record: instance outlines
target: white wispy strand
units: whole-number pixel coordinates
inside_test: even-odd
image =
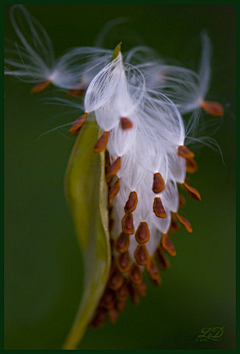
[[[56,64],[53,72],[54,84],[62,88],[69,89],[79,89],[86,90],[89,84],[95,76],[110,60],[112,55],[112,51],[104,49],[99,48],[87,47],[75,47],[70,50],[59,59]]]
[[[117,174],[120,179],[120,190],[113,203],[117,215],[118,215],[114,229],[114,237],[118,236],[122,231],[121,220],[125,214],[124,207],[131,191],[137,192],[139,202],[134,213],[134,226],[136,230],[140,222],[144,221],[148,223],[151,234],[157,235],[158,245],[162,234],[166,233],[170,225],[171,219],[171,212],[176,212],[179,204],[178,192],[176,182],[183,183],[186,175],[186,160],[177,154],[178,145],[184,145],[185,135],[185,127],[181,116],[177,108],[169,98],[153,90],[146,89],[145,80],[138,68],[128,64],[123,64],[121,52],[117,58],[104,67],[94,78],[87,89],[84,102],[86,111],[95,113],[97,122],[103,131],[109,131],[109,140],[107,146],[111,162],[121,155],[121,167]],[[165,188],[159,195],[152,192],[153,173],[160,173],[165,182]],[[167,216],[166,218],[158,218],[153,212],[153,203],[156,196],[161,197]],[[120,128],[120,117],[127,117],[133,123],[133,127],[126,131]],[[130,254],[133,260],[133,251],[136,247],[135,236],[131,236]],[[151,235],[151,242],[147,245],[151,254],[155,251],[155,239]]]
[[[177,183],[184,183],[186,175],[186,159],[178,155],[178,147],[190,143],[202,142],[215,148],[217,144],[214,140],[205,136],[199,138],[196,133],[200,119],[199,108],[207,93],[210,79],[210,43],[206,33],[202,33],[202,55],[198,73],[183,67],[168,64],[152,49],[145,46],[138,46],[111,61],[112,50],[93,47],[75,47],[66,52],[61,58],[55,59],[50,38],[40,24],[28,12],[22,5],[13,5],[10,14],[10,19],[21,44],[16,44],[11,48],[7,47],[5,63],[7,67],[4,74],[16,76],[22,80],[34,83],[49,81],[61,89],[86,91],[83,105],[73,102],[70,106],[89,113],[88,119],[95,119],[102,132],[109,132],[107,147],[111,163],[121,156],[121,169],[116,173],[120,181],[120,189],[113,202],[113,212],[115,219],[112,235],[115,239],[122,231],[121,221],[125,214],[124,207],[132,190],[137,193],[138,201],[133,220],[135,231],[141,222],[147,222],[151,236],[147,244],[148,252],[153,255],[161,239],[163,233],[167,233],[171,222],[171,213],[178,212],[179,198]],[[160,197],[166,213],[166,218],[158,218],[152,210],[155,197]],[[153,192],[153,177],[157,173],[161,174],[166,187],[159,194]],[[124,20],[120,19],[108,24],[98,38],[98,45],[102,44],[103,38],[112,26]],[[131,234],[129,251],[132,261],[137,244],[134,235]],[[180,114],[194,112],[186,127]],[[133,126],[129,129],[122,129],[121,118],[127,118]],[[69,105],[69,100],[59,98],[54,101],[63,105]]]
[[[17,44],[12,49],[6,48],[6,57],[5,62],[8,69],[5,70],[5,74],[17,76],[25,81],[34,82],[49,80],[52,74],[54,66],[54,54],[50,38],[44,29],[35,18],[31,17],[23,5],[13,5],[10,11],[10,19],[13,27],[17,35],[21,42],[21,45]],[[29,40],[25,37],[30,34],[31,36]]]
[[[24,81],[32,83],[37,83],[49,81],[56,86],[65,89],[86,89],[93,78],[110,60],[113,51],[105,49],[89,47],[78,47],[70,49],[67,53],[57,59],[54,58],[54,53],[51,41],[46,31],[35,18],[31,16],[24,6],[20,5],[13,5],[10,11],[10,19],[13,27],[21,43],[22,44],[15,43],[7,44],[5,52],[5,75],[10,75],[15,76]]]
[[[129,117],[133,122],[133,129],[137,128],[136,127],[138,117],[136,112],[143,99],[143,97],[145,90],[145,81],[143,76],[140,71],[129,65],[125,67],[123,67],[122,57],[120,53],[117,58],[104,67],[95,77],[91,82],[86,93],[84,103],[86,112],[90,112],[94,111],[96,116],[97,121],[102,130],[108,131],[118,126],[121,117]]]
[[[202,46],[202,54],[198,73],[183,67],[166,64],[162,58],[156,58],[156,52],[144,47],[137,47],[130,51],[126,57],[128,61],[135,63],[138,68],[142,71],[145,78],[147,87],[165,95],[174,102],[181,114],[185,114],[191,112],[199,107],[201,103],[204,99],[208,90],[210,75],[210,61],[211,47],[209,39],[206,33],[204,31],[201,36]],[[147,55],[148,53],[151,54],[151,58],[143,61],[143,53]]]

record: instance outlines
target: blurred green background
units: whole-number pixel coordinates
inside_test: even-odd
[[[235,349],[235,122],[235,5],[153,5],[25,5],[31,14],[37,18],[50,35],[57,55],[74,46],[92,45],[98,33],[106,22],[117,17],[130,17],[126,27],[134,29],[129,36],[126,28],[123,40],[123,51],[134,41],[154,47],[162,56],[178,60],[191,68],[196,69],[200,55],[200,31],[207,30],[213,46],[212,77],[208,98],[218,100],[224,105],[226,112],[221,127],[215,136],[221,148],[224,158],[224,164],[219,154],[206,147],[200,150],[196,156],[200,171],[191,177],[192,184],[200,191],[202,198],[201,204],[189,199],[183,213],[192,222],[194,233],[189,235],[183,228],[173,238],[178,255],[171,259],[171,268],[162,274],[163,285],[157,288],[148,282],[148,296],[136,307],[129,301],[126,308],[115,325],[106,324],[104,328],[96,330],[88,329],[79,349]],[[64,197],[63,183],[66,166],[74,140],[64,129],[40,136],[44,133],[60,125],[75,120],[79,112],[63,107],[44,104],[43,98],[55,95],[53,87],[38,96],[28,94],[32,85],[22,83],[13,78],[5,78],[5,349],[56,349],[60,348],[74,319],[82,289],[83,266],[74,231],[70,213]],[[218,342],[211,341],[201,342],[196,341],[203,327],[225,326],[222,340]],[[9,5],[5,5],[5,37],[17,40],[9,20]],[[112,49],[117,42],[109,38],[109,45]]]

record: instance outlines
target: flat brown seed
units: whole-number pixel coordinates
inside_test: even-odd
[[[115,291],[119,289],[122,285],[124,281],[124,278],[121,272],[117,271],[115,271],[111,276],[109,280],[109,283],[108,284],[110,288],[111,289]]]
[[[172,256],[176,256],[176,253],[175,248],[172,242],[168,236],[167,234],[162,234],[162,239],[161,244],[163,248],[168,254]]]
[[[198,166],[196,162],[193,158],[189,159],[186,159],[186,169],[188,173],[194,173],[198,170]]]
[[[32,88],[30,92],[33,93],[37,93],[42,91],[47,87],[50,85],[51,81],[52,80],[48,80],[41,82],[37,84]]]
[[[205,111],[214,117],[222,117],[224,115],[224,111],[223,107],[220,103],[212,101],[202,101],[201,106]]]
[[[124,301],[117,301],[116,306],[117,310],[121,312],[125,309],[126,305],[126,302]]]
[[[176,215],[178,219],[184,226],[188,232],[192,233],[192,231],[193,231],[190,223],[187,219],[182,216],[180,216],[177,212]]]
[[[107,131],[105,131],[98,140],[94,147],[94,152],[98,152],[97,153],[102,151],[105,150],[105,149],[107,145],[109,136],[109,132]]]
[[[146,265],[148,262],[148,257],[149,257],[146,245],[144,244],[139,244],[136,249],[134,253],[134,258],[135,256],[136,262],[140,265]]]
[[[74,97],[78,97],[82,98],[84,95],[86,91],[85,89],[71,89],[67,91],[67,96]]]
[[[184,183],[184,186],[188,194],[194,199],[198,201],[201,201],[201,197],[198,191],[196,191],[198,190],[190,186],[186,183]]]
[[[76,119],[72,125],[69,131],[72,134],[76,134],[85,122],[88,114],[86,111],[86,113]]]
[[[118,310],[114,308],[112,310],[111,308],[108,312],[109,319],[112,324],[115,324],[118,318],[119,314]]]
[[[142,274],[139,267],[136,263],[133,263],[133,264],[129,272],[129,275],[131,280],[134,284],[138,284],[142,283]]]
[[[125,215],[122,219],[122,231],[127,234],[129,235],[134,234],[135,231],[133,221],[133,217],[132,213],[127,213],[129,214],[125,214]]]
[[[156,252],[157,257],[158,261],[158,263],[161,269],[166,270],[170,267],[170,263],[168,259],[164,254],[163,249],[162,251],[162,247],[158,247],[157,251]]]
[[[92,321],[91,320],[90,326],[93,328],[102,327],[104,325],[106,318],[106,310],[103,308],[98,308],[96,313]]]
[[[129,197],[126,203],[124,208],[125,212],[125,213],[129,213],[133,212],[136,208],[138,201],[137,193],[134,191],[132,191],[129,195]]]
[[[131,129],[133,126],[133,124],[129,118],[125,117],[121,117],[120,120],[120,124],[122,129],[124,130]]]
[[[152,188],[153,192],[157,194],[163,191],[165,187],[165,183],[160,173],[155,173],[153,179],[153,184]]]
[[[123,285],[117,290],[116,295],[117,299],[120,301],[126,301],[127,298],[129,294],[129,288],[127,280],[125,278]]]
[[[186,147],[187,146],[182,145],[178,147],[178,154],[183,157],[187,159],[193,158],[196,155],[191,151]]]
[[[128,250],[130,242],[129,237],[129,235],[122,232],[118,237],[116,240],[115,244],[115,248],[117,252],[122,253],[126,252]]]
[[[106,150],[105,151],[105,169],[107,173],[107,168],[111,165],[109,152]]]
[[[135,284],[133,285],[134,284],[130,284],[129,288],[131,297],[134,304],[139,304],[140,301],[140,297],[138,292],[135,286]]]
[[[161,281],[160,275],[156,265],[153,259],[151,258],[150,257],[148,264],[147,263],[146,269],[148,272],[151,278],[154,282],[156,285],[160,285]]]
[[[121,167],[121,157],[118,157],[113,163],[110,167],[107,168],[106,179],[107,177],[107,182],[111,182],[110,181],[114,175],[118,172]]]
[[[186,205],[186,201],[183,195],[181,194],[179,194],[179,207],[184,207]]]
[[[143,297],[147,295],[147,288],[145,283],[143,282],[140,284],[135,284],[135,288],[139,294],[139,295],[143,296]]]
[[[168,231],[169,233],[176,232],[178,231],[180,227],[178,221],[177,223],[177,218],[175,213],[171,213],[171,222],[170,227]]]
[[[146,222],[141,222],[139,225],[137,230],[135,234],[136,241],[141,244],[142,244],[146,243],[149,239],[150,238],[150,234],[148,226]]]
[[[130,257],[128,251],[124,252],[126,253],[119,254],[119,255],[116,260],[116,264],[118,269],[121,273],[128,272],[130,270],[131,266],[131,262]]]
[[[114,290],[108,289],[104,292],[101,302],[102,307],[107,308],[105,309],[109,309],[114,307],[115,296],[115,292],[113,291]]]
[[[120,188],[120,180],[119,177],[110,189],[109,192],[109,203],[110,205],[113,201],[115,197],[118,193]]]
[[[167,216],[166,212],[164,208],[160,197],[155,197],[153,206],[153,210],[156,216],[160,218],[166,218]]]

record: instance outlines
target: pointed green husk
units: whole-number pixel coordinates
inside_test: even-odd
[[[93,122],[86,122],[78,135],[70,157],[67,169],[65,183],[65,191],[68,202],[73,218],[80,248],[83,255],[84,269],[84,277],[83,292],[80,304],[75,320],[68,336],[63,346],[63,349],[75,349],[83,336],[87,326],[93,315],[104,291],[108,277],[110,265],[110,246],[108,226],[108,192],[105,177],[105,152],[94,153],[93,148],[99,136],[99,129],[95,121]]]

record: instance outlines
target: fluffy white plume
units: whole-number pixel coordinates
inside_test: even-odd
[[[200,107],[215,117],[220,117],[223,113],[223,107],[215,102],[205,101],[210,79],[210,43],[207,35],[202,33],[202,56],[198,73],[183,67],[168,64],[152,49],[145,46],[139,46],[122,55],[119,44],[114,51],[95,47],[74,47],[56,60],[53,51],[51,42],[46,32],[38,22],[28,14],[27,10],[21,5],[13,5],[10,14],[11,21],[21,44],[15,44],[13,48],[6,47],[6,75],[13,75],[22,80],[37,84],[33,89],[34,93],[43,90],[50,83],[80,98],[80,105],[76,102],[69,104],[76,108],[84,106],[85,114],[81,115],[72,125],[70,132],[76,134],[87,119],[96,119],[101,134],[94,148],[95,153],[106,149],[106,179],[109,190],[109,216],[115,221],[110,235],[115,245],[114,255],[119,258],[113,262],[118,272],[128,272],[133,284],[140,284],[132,275],[130,270],[124,271],[119,263],[123,253],[126,257],[123,263],[130,257],[131,261],[131,269],[136,270],[136,264],[145,266],[154,282],[159,284],[160,280],[153,263],[153,257],[157,250],[161,253],[162,249],[172,255],[176,254],[174,247],[167,233],[176,226],[176,219],[191,233],[191,224],[183,217],[178,214],[179,205],[183,202],[178,190],[178,184],[183,185],[190,196],[197,200],[202,200],[197,190],[186,183],[186,172],[194,173],[197,169],[193,154],[186,146],[188,142],[192,143],[201,140],[194,135],[200,120]],[[102,43],[103,37],[119,20],[108,24],[98,38],[98,43]],[[124,237],[121,241],[127,245],[125,251],[115,249],[118,238]],[[184,121],[183,114],[194,112],[186,125]],[[68,99],[57,98],[54,102],[67,105]],[[207,144],[214,145],[213,140],[207,140],[205,136],[201,139]]]

